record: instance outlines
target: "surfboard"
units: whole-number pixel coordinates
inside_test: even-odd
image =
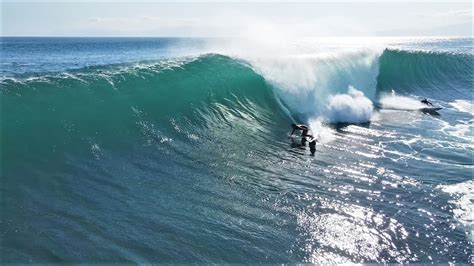
[[[437,112],[442,109],[444,108],[438,107],[427,107],[425,108],[420,108],[419,110],[425,114],[434,115],[434,116],[438,116],[441,115]]]
[[[419,110],[423,112],[435,112],[440,110],[444,108],[438,107],[426,107],[424,108],[420,108]]]

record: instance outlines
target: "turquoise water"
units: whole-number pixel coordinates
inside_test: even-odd
[[[226,49],[221,41],[200,39],[122,38],[2,38],[1,127],[1,227],[2,263],[48,262],[85,263],[135,262],[140,263],[236,263],[449,262],[468,263],[472,262],[473,142],[473,66],[472,39],[387,39],[372,49],[317,41],[305,42],[301,53],[268,54]],[[308,148],[297,147],[287,138],[292,122],[307,123],[318,138],[317,153],[311,157]],[[443,109],[436,116],[418,112],[420,98],[428,98]]]

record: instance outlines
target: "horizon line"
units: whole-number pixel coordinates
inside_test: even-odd
[[[223,38],[221,39],[230,38],[237,38],[246,39],[245,37],[227,36],[117,36],[90,36],[86,35],[82,36],[70,35],[61,36],[49,35],[12,35],[6,36],[0,35],[0,38]],[[329,36],[306,36],[302,38],[416,38],[474,38],[474,35],[410,35],[381,35],[377,36],[365,35],[346,35],[348,36],[336,35],[332,36],[328,35]]]

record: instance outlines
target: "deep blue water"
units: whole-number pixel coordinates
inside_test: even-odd
[[[101,65],[117,64],[122,63],[156,60],[172,56],[176,57],[180,55],[182,48],[186,47],[186,53],[190,54],[191,49],[201,49],[205,40],[201,39],[175,38],[89,38],[85,37],[79,38],[51,37],[47,38],[23,37],[4,37],[2,40],[2,73],[9,76],[17,74],[36,72],[55,72]]]
[[[379,39],[373,47],[335,40],[331,42],[315,40],[296,43],[292,50],[275,52],[269,47],[256,47],[254,52],[228,45],[231,40],[157,38],[2,38],[1,127],[1,263],[159,263],[314,263],[373,262],[472,263],[473,157],[473,66],[472,39]],[[298,147],[299,136],[294,136],[294,144],[288,137],[292,122],[308,124],[318,141],[315,155],[311,156],[308,147]],[[420,112],[422,98],[427,98],[443,110],[433,114]]]

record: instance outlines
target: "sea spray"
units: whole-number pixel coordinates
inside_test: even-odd
[[[356,87],[372,100],[376,97],[377,79],[379,68],[379,58],[383,50],[381,45],[374,42],[361,44],[363,40],[345,40],[344,45],[340,45],[340,40],[324,39],[318,44],[306,48],[299,42],[295,42],[295,32],[277,28],[263,21],[253,19],[249,19],[245,22],[251,22],[251,27],[245,27],[238,33],[239,38],[232,39],[227,42],[219,40],[208,43],[208,50],[217,53],[226,55],[248,64],[254,71],[263,76],[268,83],[272,85],[277,96],[297,120],[308,121],[324,115],[329,98],[336,94],[345,93],[349,85]],[[346,45],[348,41],[352,45]]]
[[[393,91],[392,94],[386,95],[382,95],[379,102],[381,107],[385,109],[404,110],[418,110],[418,109],[426,107],[425,105],[418,100],[410,97],[396,95]]]
[[[346,93],[348,86],[354,86],[368,98],[373,100],[376,95],[376,79],[378,72],[378,55],[376,51],[371,51],[363,50],[354,52],[340,51],[334,51],[326,53],[300,56],[280,56],[256,58],[250,58],[248,61],[254,70],[263,76],[267,82],[273,85],[276,94],[282,101],[292,112],[292,114],[304,120],[313,119],[322,116],[326,116],[326,107],[331,97],[338,94]]]
[[[318,140],[317,141],[323,144],[336,140],[335,131],[329,127],[325,125],[324,120],[323,122],[321,118],[316,118],[318,119],[314,119],[310,120],[309,125],[314,137]]]

